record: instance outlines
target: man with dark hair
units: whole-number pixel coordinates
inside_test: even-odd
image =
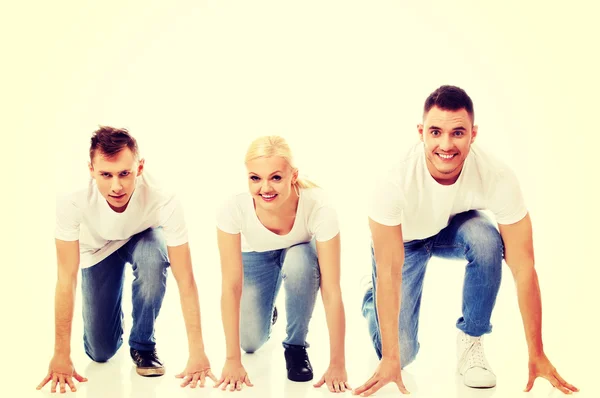
[[[490,321],[500,284],[503,258],[510,268],[516,284],[519,304],[529,351],[529,379],[525,391],[531,390],[536,377],[544,377],[564,393],[579,391],[561,377],[544,353],[541,334],[541,313],[540,292],[534,262],[531,221],[516,176],[505,164],[473,144],[478,132],[474,119],[473,103],[464,90],[453,86],[441,86],[425,100],[423,120],[417,127],[420,140],[377,184],[373,194],[369,215],[372,240],[372,272],[367,281],[362,309],[380,363],[374,375],[364,384],[355,390],[355,394],[370,395],[389,382],[394,382],[403,393],[408,393],[401,379],[401,369],[413,361],[419,349],[418,332],[420,305],[426,266],[431,256],[467,260],[463,289],[462,315],[457,322],[457,370],[468,387],[487,388],[496,386],[496,377],[485,357],[481,337],[493,330]],[[484,214],[483,210],[491,211],[498,226]]]
[[[80,382],[88,380],[76,372],[70,357],[71,327],[78,271],[81,267],[84,334],[83,339],[86,354],[95,362],[106,362],[116,353],[123,341],[123,314],[121,306],[125,266],[129,262],[133,267],[132,299],[132,326],[129,338],[130,353],[139,375],[146,376],[164,375],[165,369],[155,350],[154,326],[161,307],[166,288],[167,272],[170,266],[178,286],[189,345],[189,359],[185,370],[176,377],[184,378],[182,386],[204,384],[206,376],[216,381],[205,353],[201,329],[199,299],[193,272],[186,225],[181,205],[174,195],[156,186],[144,171],[144,159],[140,158],[136,140],[124,129],[102,126],[91,137],[89,170],[91,178],[87,188],[60,198],[57,202],[56,226],[55,233],[58,269],[55,299],[55,349],[47,375],[39,385],[38,390],[52,380],[51,391],[55,392],[58,383],[62,392],[66,392],[65,383],[75,392],[74,378]]]

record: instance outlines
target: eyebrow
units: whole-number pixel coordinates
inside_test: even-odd
[[[435,126],[431,126],[427,129],[432,130],[443,130],[442,128]],[[467,129],[461,126],[460,127],[456,127],[451,130],[453,131],[459,130],[466,131],[466,130]]]
[[[105,173],[109,174],[113,174],[113,172],[100,170],[98,172],[102,174]],[[124,172],[128,172],[131,170],[125,169],[124,170],[118,171],[117,174],[119,174]]]
[[[278,170],[274,172],[269,175],[270,176],[272,176],[278,173],[282,173],[282,171]],[[249,172],[249,174],[258,176],[260,177],[259,175],[253,172]]]

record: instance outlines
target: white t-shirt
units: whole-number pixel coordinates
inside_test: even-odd
[[[262,252],[287,248],[300,243],[309,242],[314,236],[317,241],[326,241],[336,236],[339,231],[339,226],[337,213],[333,207],[329,204],[322,188],[299,189],[300,195],[295,220],[291,231],[285,235],[279,235],[266,228],[259,220],[255,211],[253,198],[249,192],[241,193],[233,196],[222,205],[217,214],[217,226],[220,230],[232,234],[242,233],[242,252]]]
[[[151,227],[162,227],[167,246],[177,246],[188,242],[188,232],[184,218],[182,206],[174,195],[159,188],[151,181],[151,177],[145,172],[136,179],[136,186],[126,210],[122,213],[118,213],[112,210],[107,202],[98,190],[95,180],[91,178],[87,188],[58,198],[56,210],[56,220],[55,237],[60,240],[69,241],[79,240],[80,254],[80,268],[86,268],[98,263],[127,243],[132,236]]]
[[[427,168],[423,142],[419,142],[407,152],[377,184],[370,202],[369,217],[380,224],[391,226],[402,224],[404,242],[433,236],[447,226],[452,216],[471,210],[486,210],[492,212],[498,224],[511,224],[521,220],[526,215],[527,211],[518,180],[512,170],[502,162],[475,145],[472,145],[458,180],[453,185],[445,186],[440,184],[432,177]]]

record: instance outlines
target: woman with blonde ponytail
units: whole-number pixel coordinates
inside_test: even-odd
[[[311,181],[299,178],[289,147],[284,139],[278,136],[264,136],[253,141],[247,151],[245,163],[247,169],[249,190],[234,196],[224,203],[217,216],[217,231],[222,270],[222,317],[226,340],[227,358],[218,385],[223,385],[221,389],[241,390],[243,384],[252,385],[241,361],[241,349],[248,353],[256,352],[269,338],[271,329],[277,318],[277,310],[274,304],[282,282],[285,290],[286,326],[287,335],[283,343],[288,380],[305,382],[313,379],[313,371],[306,349],[309,345],[306,338],[317,295],[320,287],[330,336],[330,365],[315,387],[326,384],[331,392],[342,392],[349,389],[345,364],[345,316],[340,285],[340,240],[337,213],[328,202],[323,190]]]

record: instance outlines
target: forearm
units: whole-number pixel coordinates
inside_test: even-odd
[[[323,294],[323,301],[329,333],[330,349],[330,363],[345,366],[345,327],[346,323],[345,318],[345,312],[341,293],[338,289],[338,292]]]
[[[239,331],[240,315],[241,286],[235,286],[233,287],[224,285],[222,289],[221,305],[222,319],[224,329],[226,344],[226,358],[229,359],[241,360],[240,339]]]
[[[178,285],[180,296],[180,302],[185,323],[188,341],[189,353],[190,356],[195,354],[204,352],[204,345],[202,336],[201,321],[201,317],[198,292],[196,283],[194,278],[188,278],[190,279],[178,283]]]
[[[376,301],[382,344],[382,356],[392,359],[400,359],[398,322],[400,309],[401,286],[402,278],[400,272],[387,272],[389,273],[378,274],[377,278],[376,295]]]
[[[63,355],[70,356],[71,348],[70,344],[71,338],[73,313],[77,282],[76,276],[71,277],[59,277],[57,281],[55,293],[55,355]]]
[[[528,267],[514,274],[517,292],[519,306],[523,322],[530,357],[543,354],[543,346],[541,333],[542,313],[540,291],[538,280],[537,273],[534,267]]]

